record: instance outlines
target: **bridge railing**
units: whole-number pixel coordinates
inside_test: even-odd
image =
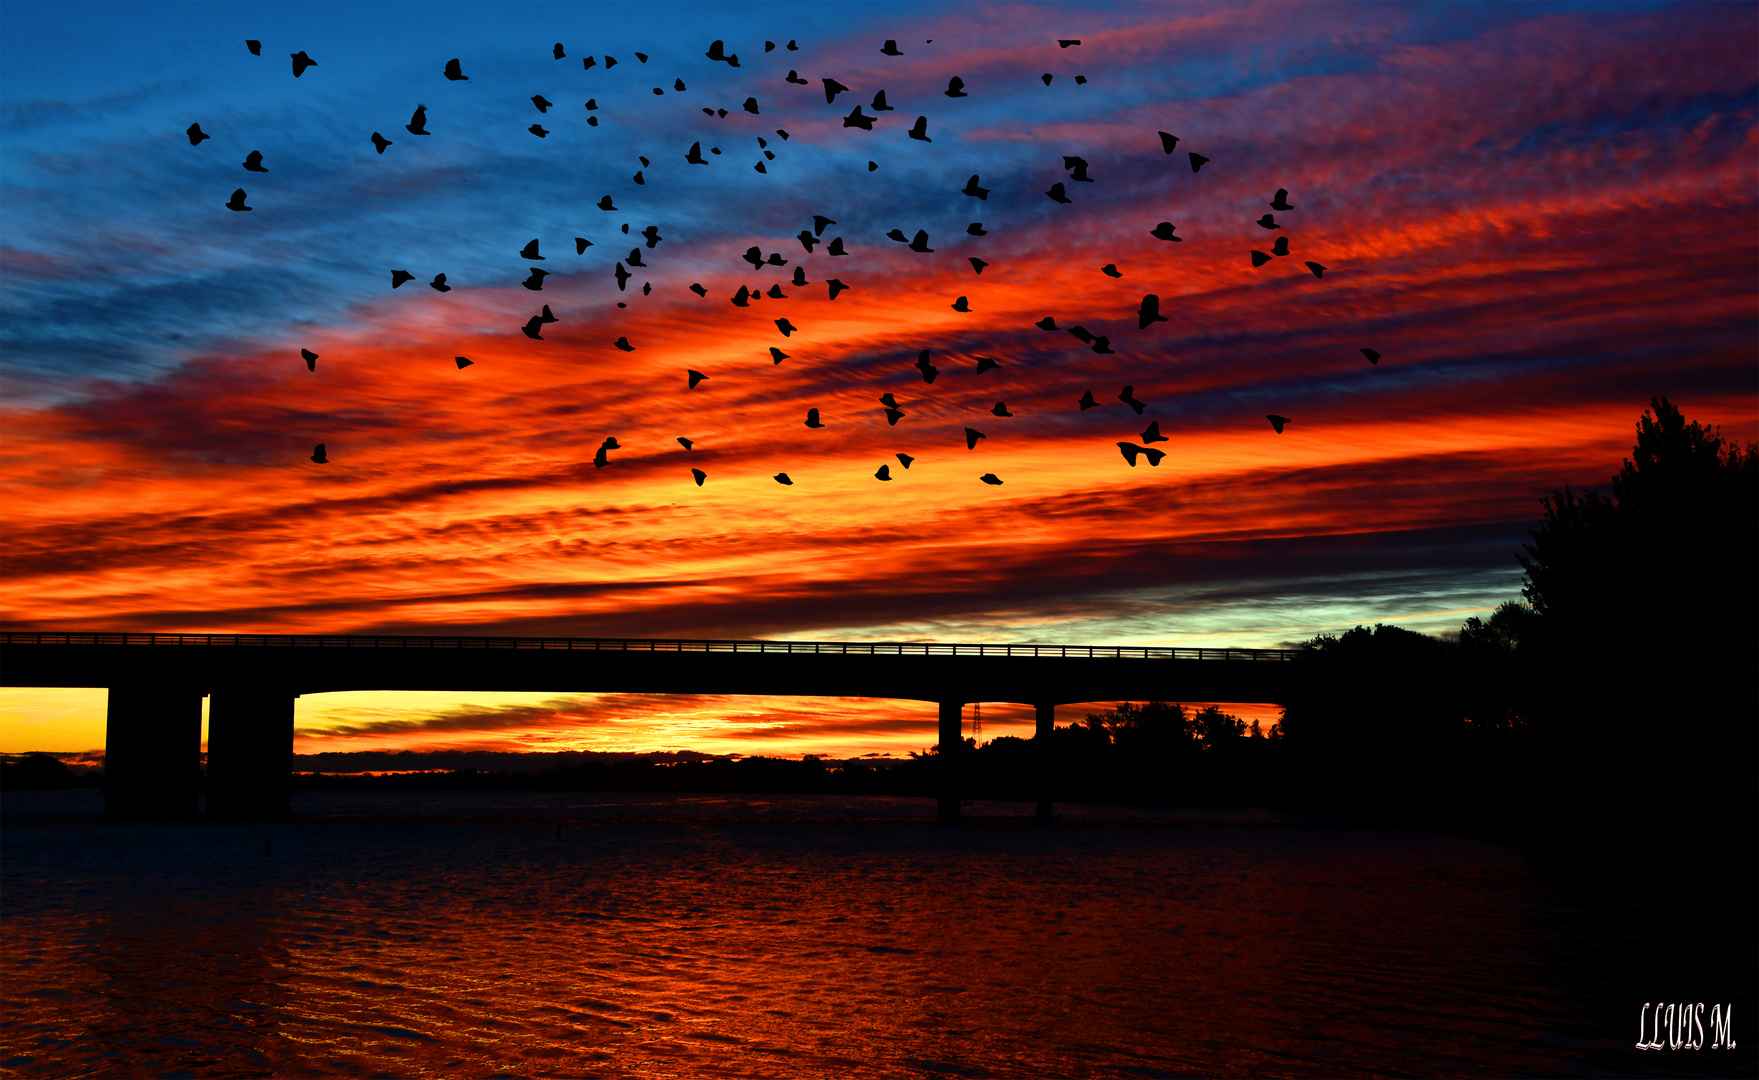
[[[846,655],[988,656],[1042,658],[1216,660],[1289,662],[1303,655],[1297,650],[1220,648],[899,642],[815,642],[748,640],[715,640],[329,635],[168,634],[2,632],[0,644],[90,646],[145,646],[444,649],[539,649],[543,650]]]

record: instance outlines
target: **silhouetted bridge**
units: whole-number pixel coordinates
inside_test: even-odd
[[[1298,651],[1052,645],[378,636],[6,632],[0,635],[0,685],[47,687],[104,687],[109,690],[105,779],[106,812],[124,817],[193,814],[200,784],[201,698],[209,695],[208,811],[223,816],[270,816],[287,812],[291,780],[294,699],[301,694],[366,690],[493,691],[843,696],[926,700],[938,702],[941,761],[940,817],[958,818],[963,705],[987,701],[1032,704],[1038,710],[1040,815],[1049,816],[1052,774],[1049,736],[1058,704],[1119,700],[1283,702],[1306,669]]]

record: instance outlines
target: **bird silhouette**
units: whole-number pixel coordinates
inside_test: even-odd
[[[546,303],[542,308],[540,317],[543,323],[554,323],[559,321],[552,313],[550,308]]]
[[[1067,332],[1078,339],[1090,345],[1096,340],[1094,335],[1087,331],[1085,327],[1079,325],[1068,328]]]
[[[1323,278],[1324,273],[1327,268],[1317,263],[1309,261],[1305,263],[1316,278]]]
[[[583,70],[589,70],[597,65],[596,58],[590,55],[583,58]]]
[[[692,467],[691,472],[696,486],[702,487],[706,478],[706,473],[698,468]]]
[[[779,365],[785,359],[789,358],[790,355],[771,345],[769,349],[774,365]]]
[[[982,259],[974,256],[967,259],[972,266],[975,273],[981,276],[982,270],[990,264]]]
[[[319,359],[319,355],[307,349],[301,348],[301,354],[307,365],[309,371],[315,371],[315,361]]]
[[[806,427],[817,429],[825,426],[820,420],[818,408],[810,408],[807,413],[807,416],[804,422]]]
[[[582,237],[574,237],[577,251],[577,255],[584,254],[586,248],[592,246],[592,242]]]
[[[1142,414],[1145,408],[1145,403],[1138,400],[1133,396],[1133,385],[1126,385],[1118,396],[1119,400],[1130,406],[1138,415]]]
[[[970,309],[968,305],[968,301],[966,296],[960,296],[951,305],[952,309],[958,312],[965,313],[969,313]]]
[[[1067,195],[1065,189],[1065,185],[1061,182],[1056,182],[1045,193],[1052,201],[1062,204],[1069,204],[1073,202]]]
[[[967,427],[964,431],[968,449],[974,449],[977,440],[986,438],[985,434],[974,429]]]
[[[1107,264],[1101,268],[1101,272],[1114,279],[1122,277],[1121,271],[1119,271],[1114,262],[1113,264]]]
[[[532,268],[527,279],[521,283],[527,290],[538,291],[543,288],[543,279],[550,273],[540,268]]]
[[[998,401],[992,408],[991,413],[999,417],[1012,417],[1013,415],[1006,407],[1004,402]]]
[[[829,295],[829,299],[834,300],[838,296],[840,292],[851,288],[838,279],[833,278],[827,281]]]
[[[426,135],[431,134],[425,130],[426,117],[424,105],[419,105],[412,115],[411,121],[406,126],[406,130],[417,135]]]
[[[875,112],[894,111],[892,106],[887,103],[884,89],[880,89],[876,94],[870,106]]]
[[[793,482],[786,472],[776,474],[773,478],[777,482],[785,486],[792,486]]]
[[[815,236],[821,236],[824,229],[828,226],[836,223],[833,219],[815,214],[813,217],[813,232]]]
[[[995,359],[984,356],[976,356],[977,363],[975,374],[981,374],[991,369],[999,368],[999,364]]]
[[[539,252],[540,240],[535,238],[521,249],[520,256],[521,258],[532,261],[543,261],[544,257]]]
[[[1004,482],[992,473],[985,473],[979,478],[983,483],[993,486],[999,486]]]
[[[786,317],[774,320],[775,324],[784,337],[788,337],[797,330]]]
[[[705,54],[711,61],[725,62],[732,66],[737,67],[737,54],[728,55],[724,51],[724,44],[722,40],[714,40]]]
[[[462,356],[455,356],[455,361],[456,367],[460,370],[468,366],[472,366],[473,362],[467,358]]]
[[[245,205],[246,193],[244,189],[236,189],[226,204],[227,208],[236,211],[249,211],[253,209],[252,207]]]
[[[398,288],[401,284],[414,279],[414,275],[406,271],[400,270],[392,270],[392,288]]]
[[[921,371],[924,382],[932,384],[939,371],[929,360],[929,350],[924,349],[920,352],[918,360],[913,365]]]
[[[884,411],[890,426],[895,426],[896,422],[905,415],[903,410],[896,408],[888,408]]]
[[[1050,73],[1045,73],[1040,76],[1042,81],[1047,87],[1050,86],[1053,80],[1053,75]]]
[[[447,275],[444,273],[439,273],[430,281],[430,287],[441,292],[449,292],[451,287],[447,283]]]
[[[737,293],[731,298],[730,302],[736,306],[745,307],[749,307],[749,300],[753,295],[746,286],[742,285]]]
[[[297,78],[303,75],[304,71],[311,66],[316,66],[317,62],[309,57],[305,51],[301,51],[290,54],[293,76]]]
[[[632,248],[625,260],[630,266],[646,268],[646,264],[642,261],[639,247]]]
[[[979,174],[972,174],[962,193],[986,201],[991,190],[978,185]]]
[[[686,86],[680,77],[679,79],[675,79],[674,86],[674,90],[677,92],[686,92]]]
[[[1277,256],[1287,256],[1289,253],[1289,240],[1287,236],[1279,236],[1273,245],[1271,254]]]
[[[965,82],[958,76],[953,76],[949,81],[947,90],[943,92],[946,97],[953,98],[962,98],[968,96],[964,91]]]
[[[873,130],[875,118],[863,114],[861,105],[857,104],[849,115],[843,117],[842,124],[843,128],[856,128],[869,131]]]
[[[761,269],[764,264],[763,256],[760,248],[754,245],[748,248],[741,257],[743,261],[750,263],[755,269]]]
[[[1197,173],[1203,165],[1212,160],[1194,152],[1190,152],[1189,156],[1192,172]]]
[[[1286,189],[1279,188],[1269,205],[1271,209],[1281,212],[1292,210],[1294,207],[1286,201],[1288,193]]]
[[[932,143],[932,139],[927,136],[927,116],[919,116],[908,134],[911,139]]]
[[[918,230],[914,237],[909,244],[910,249],[919,253],[932,253],[935,249],[927,247],[928,241],[928,235],[926,230]]]
[[[890,481],[892,478],[889,472],[889,465],[883,463],[874,475],[876,479],[883,481]]]
[[[984,236],[988,234],[984,229],[981,222],[974,222],[967,226],[967,234],[975,236]]]
[[[192,123],[186,130],[186,134],[192,146],[197,146],[204,140],[211,138],[211,136],[203,132],[199,123]]]
[[[1146,329],[1151,323],[1159,321],[1168,321],[1166,317],[1160,314],[1158,295],[1150,293],[1144,295],[1138,311],[1139,321],[1139,329]]]
[[[895,39],[887,39],[880,50],[884,54],[890,56],[899,56],[903,54],[898,50]]]
[[[262,155],[260,151],[253,150],[247,156],[242,164],[244,169],[255,172],[264,173],[268,171],[262,164]]]
[[[1109,347],[1109,337],[1102,335],[1094,338],[1091,344],[1091,351],[1098,354],[1114,354],[1114,350]]]
[[[1059,47],[1065,49],[1072,46],[1076,46],[1081,44],[1081,39],[1058,39]]]
[[[614,274],[617,281],[619,291],[625,291],[627,282],[633,277],[619,260],[615,265]]]
[[[613,344],[618,350],[626,352],[633,352],[634,348],[628,341],[627,337],[619,337]]]
[[[700,142],[695,142],[687,153],[686,158],[687,162],[694,164],[702,164],[706,165],[707,161],[702,157],[700,149]]]
[[[655,248],[663,239],[658,232],[658,227],[654,225],[650,225],[643,229],[641,235],[646,239],[646,246],[650,249]]]
[[[320,464],[328,463],[328,459],[326,455],[326,444],[321,443],[316,445],[310,459],[314,462]]]
[[[538,124],[533,123],[528,129],[534,135],[541,138],[547,137],[549,131]]]
[[[1054,331],[1058,330],[1053,317],[1047,317],[1033,324],[1042,330],[1049,331]]]
[[[809,80],[799,76],[796,70],[791,69],[785,79],[786,82],[798,85],[809,85]]]
[[[563,43],[558,42],[553,45],[553,58],[559,60],[565,58],[565,53]]]
[[[386,147],[392,145],[392,141],[384,138],[378,131],[372,132],[372,140],[378,154],[382,155]]]
[[[687,369],[688,389],[694,389],[702,381],[708,378],[706,375],[693,369]]]
[[[915,459],[913,456],[898,451],[895,456],[907,471]]]
[[[804,287],[810,283],[805,276],[804,267],[797,266],[792,279],[792,283],[796,288]]]
[[[1360,350],[1372,365],[1377,365],[1382,355],[1372,348],[1365,347]]]
[[[1182,238],[1173,234],[1176,227],[1170,221],[1163,221],[1157,225],[1155,229],[1150,234],[1163,241],[1182,242]]]
[[[821,82],[823,86],[827,104],[832,104],[838,94],[849,91],[850,88],[842,84],[834,78],[822,78]]]
[[[540,332],[544,321],[541,316],[532,316],[522,328],[522,331],[526,336],[535,340],[543,340]]]
[[[1069,156],[1065,155],[1062,160],[1064,169],[1071,171],[1071,179],[1080,182],[1094,182],[1092,178],[1087,175],[1088,161],[1078,156]]]
[[[1281,434],[1286,424],[1292,423],[1292,419],[1273,414],[1267,414],[1266,418],[1271,424],[1276,433]]]
[[[1170,155],[1173,153],[1179,140],[1178,137],[1164,131],[1159,131],[1158,134],[1165,154]]]
[[[688,288],[701,297],[706,297],[707,289],[699,283],[694,283]]]
[[[468,77],[462,73],[459,58],[453,58],[446,62],[444,69],[444,77],[451,81],[468,81]]]
[[[1274,230],[1282,228],[1276,222],[1272,214],[1267,213],[1263,215],[1257,220],[1257,224],[1266,229]]]
[[[1169,440],[1159,432],[1158,420],[1149,424],[1140,437],[1143,443],[1151,443]]]
[[[689,450],[693,449],[693,440],[685,437],[676,437],[677,441],[682,445],[684,449]]]
[[[534,95],[530,99],[540,113],[546,113],[553,103],[549,101],[540,94]]]
[[[1255,268],[1260,267],[1271,261],[1271,256],[1264,252],[1255,249],[1250,251],[1250,256],[1252,264]]]
[[[252,55],[261,56],[261,41],[253,39],[246,39],[247,48]]]
[[[901,243],[909,243],[908,239],[901,229],[893,228],[886,234],[888,238]]]
[[[1164,451],[1141,446],[1127,442],[1118,442],[1117,445],[1125,459],[1131,467],[1135,467],[1139,456],[1146,456],[1150,466],[1157,466],[1165,455]]]
[[[1081,412],[1099,406],[1094,398],[1091,390],[1085,390],[1078,403]]]
[[[608,455],[608,447],[601,446],[595,454],[594,461],[595,467],[604,467],[609,464]]]

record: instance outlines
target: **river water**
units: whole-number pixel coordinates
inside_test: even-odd
[[[935,827],[931,801],[895,798],[618,796],[535,793],[297,792],[293,820],[272,824],[106,822],[96,792],[6,793],[0,848],[0,1074],[11,1076],[1163,1077],[1225,1075],[1754,1075],[1759,1041],[1754,1019],[1755,916],[1752,876],[1674,865],[1659,872],[1616,859],[1546,854],[1425,831],[1304,822],[1261,811],[1134,811],[1065,807],[1056,826],[1034,827],[1023,804],[975,804],[960,828]],[[1735,1006],[1737,1050],[1637,1051],[1640,1006],[1663,999]]]

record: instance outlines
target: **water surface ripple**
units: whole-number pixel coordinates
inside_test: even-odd
[[[1112,812],[1075,808],[1048,830],[1007,818],[1030,808],[981,804],[963,828],[935,828],[927,801],[882,799],[299,792],[296,819],[271,825],[111,823],[96,816],[93,793],[8,793],[0,881],[0,1071],[12,1076],[362,1076],[1147,1077],[1198,1075],[1752,1075],[1754,1040],[1734,1054],[1635,1052],[1638,1006],[1647,999],[1735,1000],[1744,1040],[1752,1038],[1752,904],[1744,895],[1700,898],[1701,927],[1682,927],[1664,890],[1498,845],[1415,830],[1298,823],[1263,812]]]

